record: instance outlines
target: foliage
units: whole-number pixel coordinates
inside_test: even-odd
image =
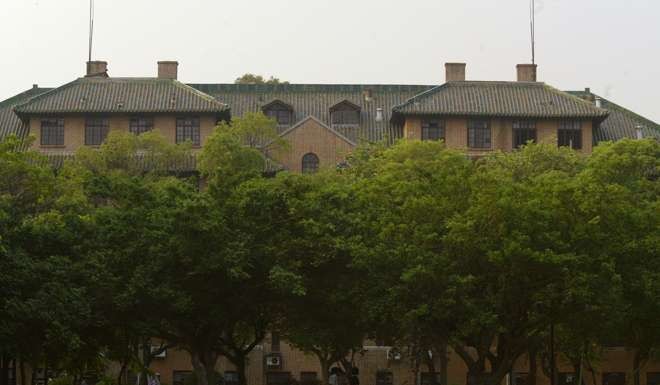
[[[249,73],[246,73],[240,77],[235,80],[235,84],[290,84],[286,81],[279,81],[281,80],[270,75],[270,78],[266,79],[262,76]]]

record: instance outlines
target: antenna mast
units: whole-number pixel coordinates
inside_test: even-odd
[[[89,19],[89,44],[88,61],[92,62],[93,35],[94,23],[94,0],[90,0]]]
[[[532,60],[532,64],[535,64],[535,10],[536,12],[535,4],[535,0],[530,0],[530,22],[531,42]]]

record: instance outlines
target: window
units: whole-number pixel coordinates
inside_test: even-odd
[[[283,102],[275,101],[263,107],[264,114],[270,118],[276,120],[277,124],[282,126],[286,126],[291,124],[293,119],[292,120],[293,111],[291,107]]]
[[[531,121],[517,121],[513,123],[513,148],[519,148],[524,145],[525,145],[530,141],[537,142],[537,134],[535,122]]]
[[[275,332],[271,332],[271,351],[275,352],[279,352],[280,350],[280,338],[279,333]]]
[[[300,375],[300,384],[303,385],[318,385],[319,383],[318,377],[316,372],[301,372]]]
[[[647,372],[647,385],[660,385],[660,372]]]
[[[435,120],[429,121],[422,121],[422,131],[421,138],[423,141],[432,140],[432,141],[443,140],[445,139],[445,129],[444,122]]]
[[[518,372],[513,374],[511,378],[511,385],[527,385],[528,381],[528,373],[522,373]]]
[[[626,377],[625,373],[619,372],[605,372],[602,376],[602,385],[625,385],[626,383]]]
[[[441,373],[435,373],[423,372],[425,373],[421,373],[421,385],[444,385],[446,384],[442,384],[442,378]]]
[[[109,130],[108,120],[104,118],[87,118],[85,125],[85,144],[87,145],[96,146],[101,145],[106,138]]]
[[[147,132],[151,131],[153,128],[153,118],[138,117],[134,117],[130,119],[129,127],[129,131],[134,134],[138,135]]]
[[[269,385],[289,385],[291,377],[291,376],[289,372],[268,372],[270,373],[266,373],[266,384]]]
[[[223,377],[224,381],[224,385],[238,385],[239,381],[238,372],[234,371],[225,371]]]
[[[469,120],[468,123],[468,144],[469,148],[486,149],[491,148],[491,131],[488,120]]]
[[[393,374],[391,371],[385,370],[378,370],[376,374],[376,385],[393,385]]]
[[[174,372],[173,370],[173,375],[172,379],[173,385],[185,385],[187,379],[189,379],[192,375],[192,371],[179,371],[175,370]]]
[[[566,146],[575,149],[582,149],[582,125],[580,121],[563,121],[559,123],[558,136],[558,145],[562,147]]]
[[[177,118],[176,123],[176,143],[183,143],[187,141],[191,141],[194,146],[200,146],[200,122],[199,118],[192,118]]]
[[[304,155],[302,159],[302,173],[314,173],[318,171],[319,167],[319,159],[317,155],[313,153],[309,153],[305,155]]]
[[[41,122],[41,145],[48,146],[64,146],[64,120],[60,118],[51,118],[49,119],[43,119]]]
[[[338,104],[331,108],[331,121],[333,125],[359,125],[360,119],[360,107],[351,103],[347,101],[345,101]]]

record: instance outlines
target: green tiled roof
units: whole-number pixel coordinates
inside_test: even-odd
[[[394,112],[407,115],[439,114],[457,116],[491,116],[533,118],[591,118],[597,120],[605,119],[609,113],[605,110],[597,108],[591,103],[551,87],[543,83],[529,82],[494,82],[462,81],[446,83],[414,97],[402,104],[394,108]]]
[[[0,140],[5,137],[11,134],[14,134],[22,138],[27,134],[28,128],[13,111],[13,108],[17,105],[23,103],[36,96],[52,90],[49,88],[38,88],[36,86],[28,90],[4,101],[0,102]]]
[[[92,113],[218,113],[228,110],[227,106],[206,94],[175,80],[152,78],[115,78],[92,77],[88,78],[80,78],[63,86],[40,95],[23,104],[18,105],[13,109],[19,114]]]
[[[605,141],[614,141],[626,138],[636,138],[637,126],[641,127],[644,136],[660,139],[660,125],[633,112],[604,98],[585,90],[586,91],[567,91],[572,95],[589,100],[593,100],[597,97],[601,98],[601,106],[610,112],[609,116],[600,125],[594,132],[594,143]]]
[[[310,116],[314,117],[342,134],[353,142],[365,141],[378,141],[387,137],[398,138],[402,133],[401,125],[391,121],[392,108],[412,97],[434,87],[427,85],[385,85],[293,84],[189,84],[193,87],[216,98],[221,102],[230,105],[232,117],[242,116],[247,112],[258,112],[266,105],[277,100],[292,106],[294,117],[292,125]],[[359,126],[332,126],[330,119],[330,108],[343,101],[347,101],[360,107],[360,122]],[[383,118],[380,122],[376,120],[377,109],[382,109]],[[281,131],[285,131],[288,127],[280,127]]]

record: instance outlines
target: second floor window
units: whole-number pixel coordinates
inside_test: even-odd
[[[422,129],[421,138],[423,141],[432,140],[430,141],[445,140],[445,127],[443,121],[435,120],[422,121]]]
[[[524,145],[526,145],[529,141],[536,142],[537,140],[537,133],[536,126],[535,122],[531,121],[515,121],[513,124],[513,148],[519,148]]]
[[[487,149],[491,148],[492,143],[491,139],[491,131],[488,120],[469,120],[468,123],[468,148]]]
[[[279,101],[275,101],[263,107],[263,111],[265,115],[272,119],[276,121],[278,125],[283,126],[287,126],[292,124],[293,116],[293,111],[292,107],[287,104]]]
[[[49,119],[43,119],[41,122],[41,138],[40,143],[44,146],[64,146],[64,120],[60,118],[51,118]]]
[[[134,117],[130,119],[129,127],[129,131],[134,134],[138,135],[147,132],[151,131],[153,128],[153,119],[146,117]]]
[[[87,118],[85,125],[85,144],[87,145],[96,146],[101,145],[106,138],[109,130],[108,120],[104,118]]]
[[[200,122],[199,118],[177,118],[176,123],[176,143],[183,143],[187,141],[191,141],[194,146],[200,146],[201,142],[200,135]]]
[[[559,123],[558,136],[558,146],[563,147],[570,147],[573,149],[582,149],[582,125],[580,121],[563,121]]]
[[[332,125],[359,125],[360,121],[360,107],[348,101],[344,101],[330,108],[331,120]]]

